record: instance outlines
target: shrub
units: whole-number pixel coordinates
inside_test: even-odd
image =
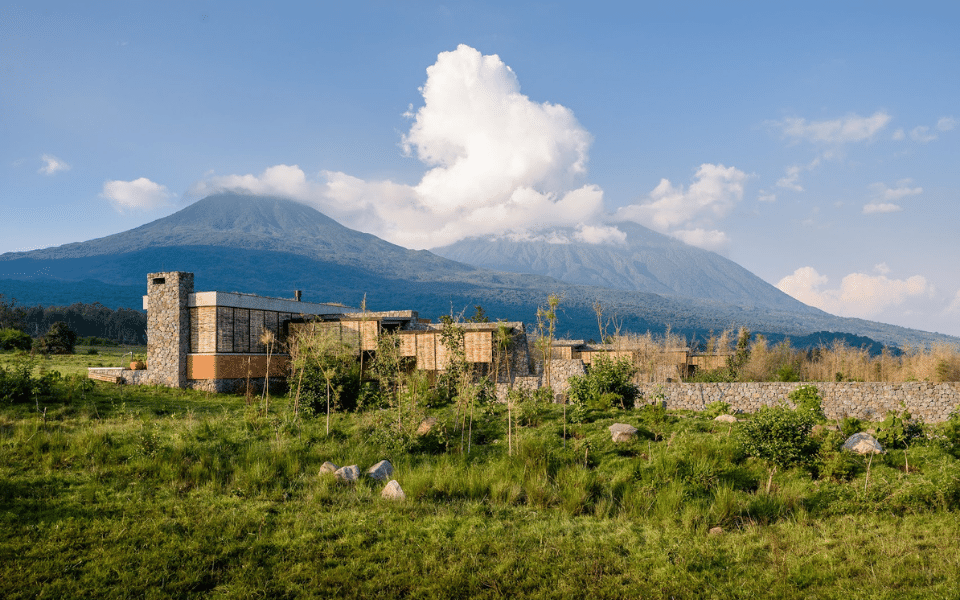
[[[595,363],[591,365],[587,373],[582,376],[572,376],[569,380],[570,388],[569,395],[572,402],[599,409],[608,408],[615,403],[623,408],[632,408],[637,398],[640,394],[639,389],[631,380],[636,371],[636,367],[628,359],[619,359],[615,361],[601,355]]]
[[[911,414],[905,410],[898,414],[894,411],[888,412],[884,421],[877,426],[876,438],[885,449],[906,448],[916,440],[925,438],[923,424],[913,420]]]
[[[859,432],[863,431],[863,422],[859,419],[855,417],[844,417],[839,424],[841,432],[846,439]]]
[[[816,420],[810,410],[791,410],[783,406],[761,408],[750,419],[743,422],[739,428],[741,447],[745,453],[782,468],[798,464],[808,463],[817,453],[817,445],[809,435]]]
[[[77,335],[69,326],[65,321],[58,321],[52,325],[47,334],[37,341],[37,347],[41,352],[49,354],[73,354],[75,350]]]
[[[0,329],[0,350],[18,350],[29,351],[32,346],[33,340],[29,335],[22,331],[12,328]]]
[[[715,418],[720,415],[729,414],[731,410],[730,404],[719,400],[710,403],[706,407],[705,414],[711,418]]]
[[[789,400],[796,406],[796,410],[806,412],[812,414],[815,420],[824,420],[824,415],[821,402],[822,400],[817,387],[812,385],[801,385],[792,391],[788,396]]]

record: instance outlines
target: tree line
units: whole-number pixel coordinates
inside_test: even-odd
[[[15,298],[8,300],[0,293],[0,329],[10,329],[22,331],[34,338],[40,338],[46,335],[56,323],[63,322],[80,338],[95,337],[124,344],[146,344],[146,314],[138,310],[127,308],[111,309],[99,303],[75,303],[68,306],[39,306],[26,307],[17,305]]]

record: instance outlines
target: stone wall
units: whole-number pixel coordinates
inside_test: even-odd
[[[816,382],[808,384],[817,387],[823,400],[822,405],[828,418],[854,417],[872,420],[881,420],[888,411],[908,410],[913,416],[929,423],[947,421],[951,412],[960,408],[960,382],[942,383],[914,382],[904,383]],[[733,412],[753,412],[765,405],[774,405],[782,401],[789,405],[788,394],[802,383],[669,383],[665,384],[644,384],[640,386],[646,401],[664,400],[668,409],[703,410],[712,402],[721,401],[729,403]]]
[[[147,277],[148,300],[147,309],[147,362],[149,369],[146,376],[147,382],[173,387],[183,387],[186,383],[186,356],[189,350],[190,340],[190,315],[187,309],[188,295],[193,292],[194,282],[194,273],[178,272],[150,273]]]

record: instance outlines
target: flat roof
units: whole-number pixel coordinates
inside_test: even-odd
[[[208,291],[188,294],[187,307],[227,307],[313,315],[341,314],[356,311],[357,309],[336,304],[328,303],[316,303],[299,301],[292,299],[267,297],[258,295],[233,292]],[[143,296],[143,309],[148,311],[148,296]]]

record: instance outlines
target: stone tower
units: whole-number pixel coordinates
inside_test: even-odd
[[[147,279],[147,343],[148,379],[150,383],[182,388],[186,386],[187,378],[187,358],[190,342],[190,319],[188,307],[188,297],[194,290],[194,274],[186,272],[161,272],[148,274]]]

